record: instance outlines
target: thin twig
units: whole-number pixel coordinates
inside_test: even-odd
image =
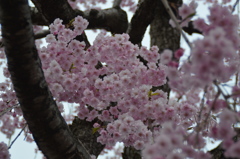
[[[233,106],[235,112],[236,110],[237,98],[234,98],[234,101]],[[239,85],[238,84],[238,73],[236,73],[235,86]]]
[[[204,107],[205,97],[206,96],[206,92],[207,92],[207,86],[205,87],[205,89],[204,89],[204,93],[201,101],[201,105],[200,105],[200,111],[199,110],[198,121],[200,121],[201,120],[201,115],[202,115],[203,107]],[[198,127],[198,124],[197,124],[197,127]],[[200,123],[198,122],[198,123]]]
[[[214,84],[220,92],[226,101],[230,98],[228,97],[232,97],[229,95],[225,95],[225,94],[219,86],[216,80],[214,80],[213,84],[214,82]],[[229,106],[229,108],[230,108],[230,107]]]
[[[198,116],[197,127],[196,125],[197,130],[196,141],[198,145],[199,143],[199,136],[200,126],[200,122],[201,118],[204,105],[206,93],[207,91],[207,85],[204,89],[204,93],[201,101],[199,115]]]
[[[215,105],[217,100],[219,97],[221,93],[221,92],[218,88],[218,91],[216,95],[212,104],[211,103],[211,108],[206,116],[205,120],[203,122],[204,126],[203,124],[203,127],[206,127],[207,123],[207,119],[208,120],[212,110],[213,110],[214,105]]]
[[[26,128],[27,124],[26,123],[22,129],[11,143],[9,147],[7,148],[10,149],[13,144],[16,140],[21,134],[24,130]]]
[[[0,117],[1,117],[6,113],[14,108],[20,107],[19,106],[19,104],[16,104],[12,106],[4,109],[1,113],[0,111]]]
[[[187,37],[182,30],[182,29],[178,22],[176,17],[173,12],[168,3],[167,0],[162,0],[162,2],[171,18],[175,24],[177,28],[181,33],[187,44],[189,45],[190,49],[192,49],[192,46],[190,42]]]
[[[235,5],[234,3],[232,10],[232,14],[235,10],[235,9],[239,2],[239,0],[236,0]]]

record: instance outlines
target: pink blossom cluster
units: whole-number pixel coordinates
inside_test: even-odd
[[[57,32],[56,36],[50,35],[46,38],[49,43],[47,47],[42,49],[40,53],[46,78],[53,93],[55,98],[59,101],[66,101],[72,103],[80,103],[76,110],[80,119],[84,119],[91,121],[96,118],[108,123],[105,130],[99,125],[101,135],[98,139],[100,143],[112,146],[117,142],[121,141],[128,146],[133,146],[137,149],[141,150],[145,148],[146,143],[152,144],[153,140],[153,135],[159,131],[158,127],[166,122],[172,122],[181,127],[187,130],[190,126],[194,125],[194,119],[198,109],[187,102],[178,103],[174,100],[168,101],[167,94],[162,91],[158,90],[154,92],[151,91],[152,86],[160,86],[166,83],[166,75],[165,71],[167,67],[161,64],[156,64],[160,60],[167,60],[158,54],[158,48],[154,46],[149,50],[145,47],[140,48],[132,44],[128,40],[128,35],[126,34],[109,37],[102,33],[98,35],[92,46],[86,49],[84,43],[75,40],[65,41],[58,37],[58,34],[63,37],[63,33]],[[148,62],[147,67],[136,57],[140,55]],[[178,58],[182,56],[184,50],[180,49],[175,56]],[[99,68],[95,68],[100,60],[103,65]],[[54,22],[53,27],[60,24]],[[51,40],[47,39],[52,36]],[[64,45],[65,49],[61,49]]]
[[[62,25],[61,20],[57,19],[50,27],[52,34],[48,35],[46,40],[49,44],[40,51],[39,55],[42,61],[44,71],[46,79],[53,94],[57,101],[65,101],[71,103],[79,103],[77,110],[78,116],[82,119],[86,118],[89,122],[96,118],[104,121],[116,123],[114,122],[121,120],[120,116],[128,114],[133,119],[141,123],[142,129],[146,130],[147,123],[141,122],[159,115],[153,110],[160,109],[164,111],[167,106],[158,104],[161,102],[167,103],[167,95],[161,91],[151,92],[152,86],[160,86],[166,83],[166,66],[156,64],[160,58],[157,47],[153,47],[149,50],[143,47],[141,49],[136,45],[134,45],[128,41],[129,37],[127,34],[119,35],[117,34],[111,38],[100,33],[91,47],[85,50],[85,44],[74,39],[77,35],[82,33],[82,31],[75,32],[77,26],[86,29],[86,21],[78,16],[73,23],[75,29],[72,31]],[[150,62],[146,66],[136,57],[140,55]],[[165,116],[171,116],[171,109],[168,109]],[[141,142],[136,136],[131,144],[135,144],[135,140]],[[100,61],[102,66],[99,68],[96,67]],[[131,133],[136,130],[132,130],[127,133]],[[126,135],[130,138],[131,134]],[[154,107],[150,105],[155,104]],[[167,118],[161,120],[167,120]]]
[[[183,54],[185,50],[181,49],[174,52],[165,49],[160,56],[156,45],[149,49],[132,44],[127,34],[108,36],[103,33],[99,34],[91,46],[87,48],[84,42],[80,42],[75,38],[87,28],[88,22],[78,15],[70,24],[72,29],[62,24],[62,20],[57,19],[50,26],[51,33],[46,37],[47,47],[38,48],[45,76],[54,97],[58,104],[59,110],[63,113],[63,105],[59,102],[77,103],[76,112],[79,118],[91,121],[97,118],[103,122],[93,124],[100,134],[98,141],[111,147],[117,142],[122,142],[127,146],[132,146],[138,150],[142,150],[143,157],[147,159],[198,158],[210,158],[210,154],[201,150],[206,146],[205,138],[210,137],[216,140],[223,140],[223,146],[226,150],[225,155],[231,157],[238,157],[240,142],[233,143],[232,137],[236,134],[232,126],[239,121],[239,113],[230,109],[229,101],[217,98],[219,93],[211,85],[213,81],[224,82],[228,81],[231,76],[239,70],[239,56],[236,52],[239,48],[239,38],[237,34],[238,18],[230,13],[226,7],[215,5],[210,9],[209,24],[202,19],[197,19],[194,23],[195,27],[203,32],[204,38],[194,42],[189,59],[179,69],[177,62],[172,61],[173,57],[178,60]],[[21,110],[12,107],[18,104],[11,84],[7,81],[0,84],[0,112],[10,108],[11,111],[4,114],[4,118],[0,117],[2,123],[1,130],[9,139],[16,128],[22,128],[25,122],[21,117]],[[160,90],[153,91],[153,86],[165,86],[168,76],[170,88],[176,91],[175,98]],[[183,5],[180,9],[181,17],[186,17],[195,12],[196,5],[194,1],[189,6]],[[239,86],[234,86],[231,97],[236,100],[239,96]],[[7,154],[5,144],[0,143],[0,148],[5,149],[1,153]],[[9,79],[10,73],[4,68],[4,76]],[[144,64],[139,60],[139,56],[143,57],[148,63]],[[70,1],[71,6],[78,2],[84,3],[88,1]],[[204,87],[204,98],[199,98]],[[133,1],[122,1],[127,4]],[[66,120],[71,118],[66,115]],[[94,4],[93,0],[88,2]]]
[[[0,142],[0,158],[3,159],[10,159],[11,155],[9,153],[7,145],[3,142]]]
[[[223,154],[227,157],[230,157],[237,158],[240,156],[239,145],[240,147],[240,142],[234,142],[233,140],[233,136],[237,135],[232,125],[233,124],[240,121],[240,115],[233,111],[226,108],[221,112],[219,119],[220,119],[219,123],[211,128],[210,138],[211,137],[215,139],[222,140],[222,148],[223,148],[227,151]]]
[[[196,159],[205,159],[210,158],[210,154],[207,153],[201,150],[199,150],[205,146],[205,142],[201,134],[193,133],[191,135],[191,133],[187,135],[186,131],[181,126],[177,126],[172,123],[168,122],[167,122],[163,124],[161,129],[155,134],[156,136],[153,142],[154,143],[150,145],[146,145],[146,147],[143,151],[143,154],[144,158],[149,159],[171,159],[175,158],[180,159],[186,158],[188,157]]]
[[[151,141],[152,134],[150,130],[148,130],[147,126],[143,124],[143,122],[139,120],[135,120],[130,116],[128,114],[124,114],[124,115],[119,116],[118,120],[116,120],[113,122],[107,125],[107,128],[100,131],[101,136],[98,138],[98,142],[105,144],[109,146],[113,146],[118,142],[123,142],[125,146],[134,146],[137,150],[141,150],[145,147],[147,142]]]
[[[196,9],[198,5],[195,1],[195,0],[192,1],[188,4],[190,5],[184,4],[183,3],[181,7],[179,7],[179,14],[181,17],[180,26],[182,27],[187,26],[192,17],[196,14]],[[172,21],[171,23],[173,23]]]
[[[175,90],[181,92],[185,92],[193,87],[198,88],[196,87],[203,88],[207,85],[211,84],[215,80],[222,82],[227,82],[233,74],[239,71],[239,54],[236,52],[239,48],[240,40],[237,31],[239,23],[239,20],[237,16],[231,14],[230,10],[226,7],[224,7],[217,5],[213,5],[210,9],[210,15],[208,16],[209,24],[207,24],[204,20],[200,18],[194,21],[194,26],[203,32],[204,38],[196,40],[193,44],[193,46],[189,60],[185,62],[179,70],[175,68],[170,68],[168,71],[168,76],[170,80],[170,84],[171,88]]]

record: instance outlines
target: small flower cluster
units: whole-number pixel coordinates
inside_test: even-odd
[[[181,18],[178,18],[182,20],[178,20],[179,25],[182,27],[188,26],[188,24],[192,18],[196,13],[196,9],[198,5],[195,1],[196,0],[193,0],[189,5],[185,4],[181,4],[183,5],[180,7],[179,6],[178,13]],[[171,19],[170,19],[169,23],[172,27],[176,27],[176,26],[175,22]]]
[[[203,19],[197,19],[194,23],[195,27],[203,32],[204,38],[200,40],[195,40],[191,53],[189,61],[184,63],[179,71],[175,68],[170,68],[168,71],[168,76],[170,80],[170,84],[171,88],[179,92],[184,92],[188,90],[193,86],[195,88],[203,88],[207,85],[211,84],[215,80],[222,82],[227,82],[234,73],[239,70],[239,55],[236,53],[238,49],[240,43],[240,39],[236,33],[238,28],[239,21],[237,16],[232,15],[228,8],[217,5],[215,5],[210,8],[210,13],[211,13],[208,17],[210,24],[206,24]]]
[[[106,144],[110,146],[114,146],[117,142],[123,142],[125,146],[134,146],[137,150],[141,150],[145,147],[147,142],[151,141],[151,138],[152,134],[143,123],[139,120],[135,120],[130,116],[128,114],[124,114],[124,115],[119,116],[118,120],[115,121],[107,125],[107,128],[100,131],[101,136],[98,138],[98,142],[101,142],[102,144]]]
[[[185,131],[181,126],[174,126],[173,123],[167,122],[163,124],[161,129],[160,129],[156,135],[156,139],[154,139],[154,143],[150,145],[146,145],[146,147],[143,151],[143,157],[147,159],[157,159],[162,158],[167,159],[178,158],[180,159],[189,157],[191,158],[200,159],[204,158],[205,159],[210,158],[210,154],[207,153],[199,150],[201,148],[205,146],[205,144],[204,140],[200,134],[191,134],[188,136],[186,136]],[[184,138],[187,138],[187,142],[186,142]]]
[[[1,142],[0,145],[0,158],[3,159],[10,159],[11,154],[10,156],[7,145],[3,142]]]
[[[191,19],[196,13],[196,9],[198,5],[194,0],[188,5],[184,4],[180,7],[178,11],[179,11],[179,15],[180,15],[182,19],[181,24],[180,22],[181,27],[187,26]]]
[[[220,117],[220,122],[216,125],[211,128],[211,131],[210,136],[215,139],[221,140],[223,141],[222,146],[222,148],[226,149],[226,152],[223,154],[227,157],[230,157],[235,158],[239,157],[240,153],[239,148],[240,142],[234,142],[233,139],[234,136],[237,135],[232,125],[238,121],[240,120],[240,115],[235,112],[226,108],[221,112],[219,119]]]
[[[97,36],[92,46],[86,49],[85,44],[74,39],[78,35],[83,32],[77,28],[86,29],[87,23],[83,18],[78,16],[73,22],[74,30],[71,30],[65,27],[60,19],[56,19],[50,27],[52,34],[48,35],[46,40],[49,44],[41,49],[39,55],[41,59],[46,79],[53,94],[57,101],[65,101],[71,103],[79,103],[77,109],[78,117],[90,121],[96,118],[109,123],[106,131],[111,136],[113,135],[109,126],[123,120],[121,116],[128,116],[134,120],[139,126],[130,131],[125,131],[125,138],[123,132],[127,125],[123,125],[115,133],[123,136],[122,141],[129,142],[129,146],[134,146],[139,149],[144,148],[140,145],[148,140],[131,135],[136,131],[141,131],[146,136],[148,124],[142,122],[150,118],[157,117],[155,110],[160,110],[166,114],[164,119],[160,121],[169,120],[172,113],[172,109],[167,109],[167,97],[165,93],[159,90],[154,92],[151,91],[152,86],[160,86],[166,83],[166,66],[161,64],[157,64],[160,58],[157,47],[153,47],[149,50],[144,47],[140,48],[128,41],[129,36],[126,34],[119,35],[117,34],[112,37],[107,36],[102,33]],[[146,67],[138,58],[139,55],[149,62]],[[115,143],[117,140],[110,139],[114,141],[101,141],[105,144]],[[159,105],[160,102],[165,103],[166,105]]]

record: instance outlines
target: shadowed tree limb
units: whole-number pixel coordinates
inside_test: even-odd
[[[32,0],[32,1],[40,13],[45,17],[49,24],[53,22],[56,18],[58,18],[62,19],[64,24],[68,24],[70,20],[74,19],[76,17],[76,13],[67,2],[66,0]]]
[[[76,12],[73,10],[66,0],[32,0],[32,1],[38,10],[40,14],[42,14],[49,24],[53,22],[56,18],[59,18],[63,20],[63,24],[67,24],[73,19],[77,16]],[[76,37],[76,39],[80,41],[84,41],[86,45],[86,47],[89,47],[90,45],[85,33],[83,31],[83,34]]]
[[[104,29],[111,32],[113,34],[120,34],[126,32],[128,27],[128,21],[126,12],[123,10],[118,6],[112,8],[101,10],[92,9],[83,13],[83,17],[87,19],[89,22],[88,28],[86,29]]]
[[[202,32],[195,28],[194,29],[193,21],[190,21],[188,24],[188,26],[182,28],[184,31],[190,35],[192,35],[194,33],[202,34]]]
[[[50,31],[48,30],[44,30],[34,35],[35,40],[36,39],[40,39],[46,37],[49,33],[50,35]]]
[[[120,7],[120,5],[122,1],[123,0],[114,0],[113,4],[113,8],[116,7]]]
[[[73,14],[82,16],[89,21],[89,25],[88,25],[87,29],[104,29],[111,32],[113,34],[120,33],[118,34],[126,32],[128,25],[128,21],[126,12],[120,8],[117,4],[115,4],[116,6],[112,8],[106,9],[101,10],[93,9],[86,11],[83,12],[79,10],[73,10]],[[38,12],[36,8],[31,8],[31,15],[33,23],[33,24],[38,25],[44,25],[48,26],[50,24],[44,17],[40,12]]]
[[[139,0],[139,2],[138,7],[132,18],[127,31],[130,37],[130,41],[134,44],[141,44],[143,37],[148,26],[152,21],[154,18],[155,14],[155,10],[157,3],[158,0]]]
[[[49,25],[49,23],[47,19],[38,11],[36,7],[31,7],[30,9],[32,24],[36,25],[47,26]]]
[[[17,97],[23,112],[24,117],[33,136],[39,148],[47,158],[56,159],[88,159],[91,157],[82,144],[76,140],[65,121],[61,115],[48,87],[41,67],[41,62],[38,56],[34,40],[29,7],[26,0],[13,0],[11,1],[0,1],[0,15],[2,23],[2,34],[8,65],[8,67]]]

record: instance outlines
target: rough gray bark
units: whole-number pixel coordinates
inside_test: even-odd
[[[161,1],[158,1],[157,7],[155,9],[155,16],[150,26],[150,35],[151,41],[150,45],[152,46],[154,45],[158,46],[159,50],[159,52],[160,54],[163,50],[168,49],[172,50],[173,52],[179,48],[180,48],[180,33],[176,28],[172,28],[169,22],[171,18],[170,17]],[[168,84],[165,84],[165,85],[158,87],[154,87],[153,90],[154,91],[158,89],[160,89],[168,93],[169,96],[170,90]],[[172,3],[179,3],[181,4],[182,2],[178,0],[171,0]]]
[[[87,149],[89,153],[94,155],[97,156],[100,154],[103,149],[104,149],[105,145],[100,144],[102,143],[97,142],[97,137],[98,137],[101,135],[97,132],[93,133],[93,124],[98,121],[95,120],[91,122],[89,122],[85,120],[81,120],[77,117],[76,116],[71,125],[69,125],[70,129],[73,133],[76,138],[76,140],[80,140],[83,144],[86,149]]]
[[[161,52],[165,49],[169,49],[174,51],[178,49],[180,46],[180,33],[176,28],[172,28],[170,24],[169,23],[170,17],[166,11],[161,1],[158,1],[158,3],[155,9],[155,16],[151,24],[150,30],[151,44],[150,43],[151,46],[155,45],[158,46],[159,50],[159,52]]]
[[[25,119],[31,132],[39,148],[47,158],[56,159],[69,159],[67,158],[76,159],[88,159],[90,158],[89,154],[81,143],[76,140],[65,121],[61,115],[53,98],[45,80],[43,72],[41,68],[41,63],[36,49],[34,40],[29,7],[26,0],[0,0],[0,14],[2,25],[2,34],[5,51],[7,58],[8,68],[11,75],[11,79],[19,102]]]
[[[42,31],[36,34],[34,34],[34,39],[40,39],[46,37],[49,33],[50,35],[50,31],[49,30],[45,30],[43,31]],[[1,40],[0,42],[0,48],[4,47],[4,46]]]
[[[134,147],[130,146],[131,147],[124,147],[124,152],[122,154],[123,159],[142,159],[141,152],[140,150],[136,150]]]

